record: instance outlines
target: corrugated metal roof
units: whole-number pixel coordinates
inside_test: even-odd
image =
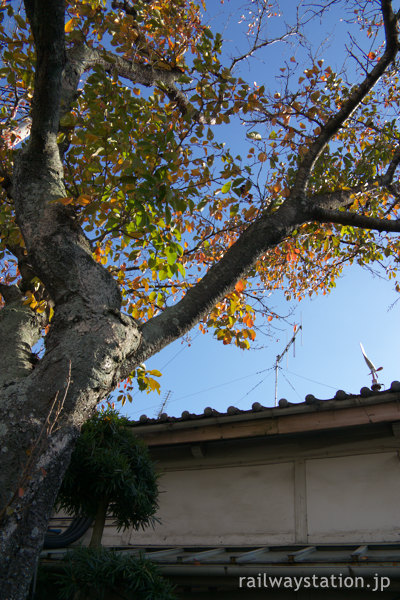
[[[308,565],[309,567],[363,565],[371,567],[386,565],[397,569],[397,578],[400,579],[400,544],[348,544],[344,545],[298,545],[255,547],[166,547],[117,547],[116,550],[138,556],[142,555],[160,565],[226,565],[257,565],[258,567]],[[50,560],[61,560],[68,551],[66,548],[56,550],[46,550],[42,552],[42,558]]]

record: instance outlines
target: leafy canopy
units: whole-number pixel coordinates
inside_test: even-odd
[[[310,18],[330,18],[328,10],[336,2],[316,6],[286,27],[273,2],[252,1],[243,32],[248,48],[234,58],[227,58],[223,37],[205,24],[205,5],[192,1],[68,0],[65,25],[68,58],[81,66],[78,90],[63,106],[58,141],[64,160],[67,195],[57,201],[67,207],[89,238],[94,258],[115,277],[123,294],[123,309],[142,324],[178,301],[219,260],[251,224],[271,216],[307,181],[305,216],[298,228],[269,248],[200,323],[202,332],[212,329],[219,340],[247,349],[256,337],[256,324],[278,316],[268,307],[268,294],[281,288],[289,299],[331,289],[345,264],[381,265],[389,278],[396,277],[400,248],[397,236],[373,227],[377,220],[396,221],[398,217],[398,189],[394,174],[398,160],[398,121],[399,81],[395,59],[387,60],[389,2],[346,2],[345,15],[350,34],[358,39],[348,47],[348,71],[335,72],[304,38]],[[12,171],[15,150],[29,128],[29,114],[33,92],[35,60],[32,35],[22,8],[4,0],[0,14],[0,45],[2,52],[0,117],[3,141],[0,151],[4,190],[0,207],[2,283],[11,284],[22,280],[18,259],[24,252],[24,243],[7,190],[7,172]],[[266,60],[279,39],[283,45],[289,39],[301,45],[271,72],[272,62],[259,73],[260,84],[246,81],[242,65],[258,52]],[[48,313],[45,336],[51,326],[52,307],[38,275],[24,279],[25,302],[36,312]],[[158,390],[157,373],[140,368],[133,373],[120,397],[128,397],[133,376],[138,378],[140,389]],[[225,139],[233,136],[232,146],[241,150],[231,150]]]

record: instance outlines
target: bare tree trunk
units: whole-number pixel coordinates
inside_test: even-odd
[[[94,522],[92,534],[90,542],[88,547],[96,548],[100,548],[106,519],[107,511],[109,503],[106,497],[100,499],[97,510]]]

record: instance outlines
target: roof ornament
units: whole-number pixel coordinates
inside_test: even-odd
[[[378,377],[377,372],[382,370],[384,368],[382,367],[376,368],[374,364],[372,362],[367,356],[364,348],[361,342],[360,341],[360,345],[361,349],[364,359],[370,370],[370,374],[372,377],[372,382],[371,389],[374,391],[378,391],[380,390],[382,386],[378,381]]]

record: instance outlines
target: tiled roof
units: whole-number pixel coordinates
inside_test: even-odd
[[[136,421],[131,421],[131,426],[135,426],[152,425],[166,423],[173,423],[205,419],[212,417],[225,417],[241,415],[250,417],[255,413],[265,413],[265,417],[274,416],[288,412],[300,412],[305,411],[310,412],[310,409],[320,410],[322,408],[330,408],[342,405],[352,406],[363,403],[368,404],[373,400],[379,402],[390,401],[393,399],[392,394],[400,392],[400,381],[393,381],[389,389],[383,391],[379,391],[380,385],[374,386],[374,389],[366,387],[362,387],[359,395],[346,393],[344,390],[338,390],[332,399],[319,399],[310,393],[305,397],[305,401],[301,403],[292,403],[284,398],[280,399],[277,407],[267,407],[262,405],[258,402],[253,403],[252,408],[248,410],[243,410],[230,405],[224,413],[207,406],[201,414],[192,413],[186,410],[182,412],[181,417],[172,417],[165,413],[161,414],[158,418],[153,418],[144,414]]]

